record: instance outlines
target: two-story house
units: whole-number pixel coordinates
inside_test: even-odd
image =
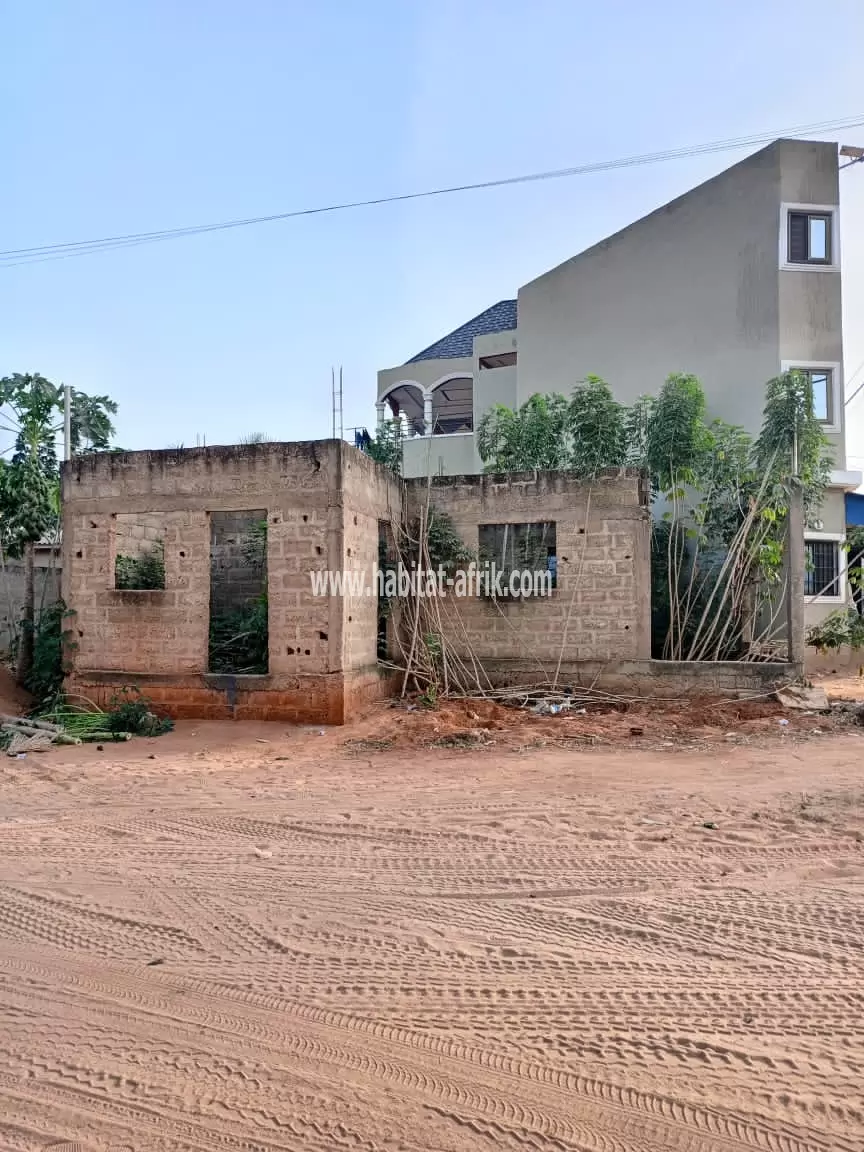
[[[704,385],[710,414],[742,426],[755,437],[761,426],[765,382],[790,367],[811,373],[816,409],[833,448],[835,467],[820,519],[807,526],[808,575],[805,591],[813,600],[810,620],[845,601],[844,558],[844,492],[856,488],[862,477],[846,468],[841,297],[838,147],[835,143],[781,139],[520,288],[517,299],[500,301],[403,364],[378,373],[378,419],[400,416],[407,432],[403,452],[405,476],[481,472],[474,431],[484,412],[495,402],[517,407],[535,393],[568,393],[591,372],[605,378],[622,403],[658,389],[671,372],[695,373]]]

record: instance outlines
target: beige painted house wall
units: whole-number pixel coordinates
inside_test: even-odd
[[[825,429],[834,451],[836,483],[826,496],[819,523],[808,526],[809,536],[841,536],[845,529],[844,490],[857,482],[846,470],[838,156],[836,143],[780,139],[675,200],[521,287],[518,293],[518,330],[476,338],[472,362],[475,425],[495,402],[516,406],[538,392],[567,394],[590,373],[604,377],[621,403],[632,403],[641,393],[656,393],[670,372],[694,373],[704,386],[710,414],[741,425],[755,437],[761,428],[765,382],[791,367],[820,367],[833,369],[835,424]],[[787,210],[803,205],[832,213],[833,259],[831,266],[786,265]],[[478,453],[461,438],[431,437],[432,444],[407,443],[404,455],[405,475],[454,474],[483,467]],[[379,374],[379,397],[391,382],[414,371],[433,382],[458,362],[444,359],[408,365]],[[479,356],[489,354],[486,347],[518,349],[518,363],[510,368],[480,372]],[[843,601],[808,602],[807,623],[815,622]],[[462,358],[459,370],[468,370],[469,360]]]
[[[784,204],[805,202],[836,209],[839,199],[836,144],[779,141],[519,289],[519,403],[536,392],[568,392],[590,372],[605,378],[620,401],[630,403],[643,392],[656,393],[670,372],[693,372],[703,384],[711,413],[757,434],[761,425],[765,381],[780,373],[782,361],[842,363],[842,323],[839,267],[781,269],[781,233],[785,233]],[[845,457],[841,432],[833,437],[840,463]]]
[[[826,431],[833,448],[836,469],[845,470],[843,356],[837,144],[780,140],[627,228],[522,287],[519,292],[518,402],[523,404],[534,392],[570,392],[574,384],[592,372],[608,380],[617,399],[630,404],[643,392],[656,393],[669,372],[684,371],[697,375],[704,387],[710,414],[741,425],[755,437],[761,428],[765,383],[788,367],[832,367],[837,425]],[[786,214],[789,206],[811,205],[834,212],[834,261],[831,266],[786,266]],[[844,491],[837,487],[826,494],[817,535],[845,532]],[[821,598],[806,603],[806,623],[812,624],[838,606],[841,600]]]
[[[842,299],[839,259],[839,181],[836,143],[780,140],[626,228],[526,284],[518,291],[518,330],[477,337],[472,357],[415,362],[378,373],[379,400],[398,382],[415,382],[426,389],[455,372],[473,377],[475,425],[493,403],[521,404],[537,391],[567,393],[591,372],[609,381],[617,398],[628,404],[643,392],[657,392],[669,373],[686,370],[703,382],[711,413],[757,434],[761,424],[765,382],[788,366],[816,364],[835,368],[835,396],[843,397]],[[835,260],[833,266],[785,267],[785,214],[790,204],[825,207],[835,213]],[[480,372],[479,357],[503,350],[518,350],[517,366]],[[837,429],[829,433],[840,469],[845,467],[843,404],[839,403]],[[465,452],[454,448],[454,461],[462,465]]]
[[[483,465],[476,447],[476,439],[473,433],[458,433],[448,435],[418,436],[403,441],[403,473],[405,477],[472,474],[482,472]]]

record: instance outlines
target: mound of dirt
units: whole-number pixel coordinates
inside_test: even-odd
[[[776,700],[741,701],[702,697],[683,702],[641,701],[629,703],[596,703],[554,715],[539,715],[526,708],[507,706],[485,699],[443,700],[430,709],[415,701],[397,701],[376,707],[373,714],[354,723],[347,744],[366,750],[420,746],[465,747],[490,742],[506,746],[574,741],[611,743],[630,742],[641,737],[654,741],[747,739],[751,736],[810,732],[824,718],[786,711]]]
[[[33,700],[29,693],[17,684],[11,671],[5,664],[0,664],[0,712],[9,715],[21,716],[29,713],[33,706]]]

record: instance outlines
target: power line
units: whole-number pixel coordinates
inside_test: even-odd
[[[135,246],[195,235],[355,209],[438,197],[457,193],[490,189],[591,174],[766,144],[783,137],[790,138],[817,132],[834,132],[864,125],[864,114],[839,120],[829,121],[746,137],[740,137],[692,146],[487,181],[450,186],[417,192],[397,194],[295,210],[280,213],[156,231],[133,233],[90,240],[38,246],[0,251],[0,267],[10,267]]]
[[[844,408],[847,407],[864,388],[864,380],[856,389],[844,400]],[[847,382],[847,387],[850,386],[864,366],[864,362],[863,360]]]

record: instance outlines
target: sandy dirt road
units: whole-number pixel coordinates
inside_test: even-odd
[[[0,1148],[214,1152],[374,1150],[741,1150],[850,1152],[864,1148],[864,739],[855,732],[760,747],[718,747],[708,752],[499,750],[348,755],[335,735],[236,726],[230,734],[205,727],[104,752],[76,748],[0,764]]]

